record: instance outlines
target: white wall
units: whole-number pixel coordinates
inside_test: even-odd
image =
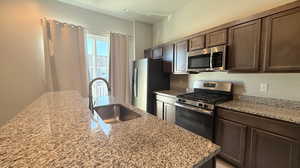
[[[0,126],[6,121],[11,118],[25,106],[42,94],[44,90],[43,83],[42,65],[43,45],[41,37],[41,27],[39,26],[40,10],[36,3],[32,1],[26,2],[22,1],[0,0],[0,20],[1,24],[0,29],[0,57],[1,55],[0,65]]]
[[[106,15],[57,2],[53,0],[0,0],[0,20],[1,24],[0,29],[0,55],[1,57],[0,64],[0,125],[1,125],[11,118],[25,106],[29,104],[44,92],[43,75],[43,51],[42,32],[39,18],[46,17],[69,23],[81,25],[87,28],[89,32],[96,34],[101,34],[111,32],[119,32],[133,36],[133,22]],[[149,42],[152,43],[152,38]],[[142,35],[143,33],[138,34]]]
[[[57,2],[53,0],[35,0],[37,4],[42,12],[40,17],[46,17],[56,19],[59,21],[63,21],[69,23],[77,24],[85,27],[91,33],[98,34],[109,33],[110,31],[115,32],[123,33],[124,34],[133,35],[133,23],[130,21],[117,18],[112,16],[106,15],[88,10],[69,5]]]
[[[175,12],[169,19],[167,18],[161,22],[154,24],[154,44],[165,42],[179,38],[199,32],[234,20],[249,16],[256,13],[261,12],[296,0],[191,0],[188,4],[184,6]]]
[[[193,81],[198,80],[213,80],[230,81],[234,83],[234,90],[235,94],[244,95],[256,96],[265,97],[269,97],[282,99],[286,99],[300,101],[300,93],[299,95],[300,87],[300,73],[274,74],[259,74],[255,73],[251,74],[229,74],[225,72],[214,72],[212,73],[203,73],[195,75],[188,75],[189,81],[188,85],[191,87]],[[264,83],[268,84],[268,93],[260,92],[260,83]]]
[[[192,0],[191,2],[174,13],[170,20],[166,19],[154,25],[154,32],[153,43],[156,44],[176,39],[216,26],[238,19],[285,4],[295,0],[245,0],[241,1],[231,0]],[[234,93],[239,94],[267,97],[280,98],[300,101],[300,94],[298,94],[300,87],[300,73],[288,74],[269,74],[263,73],[257,74],[234,74],[223,72],[210,72],[208,73],[204,73],[193,75],[189,75],[185,77],[173,75],[171,82],[173,87],[178,87],[182,86],[184,87],[191,86],[193,81],[198,80],[210,80],[233,81],[235,85]],[[267,94],[260,92],[259,89],[261,83],[267,83],[269,87]]]
[[[139,22],[135,22],[134,24],[134,28],[135,46],[135,59],[139,59],[144,57],[144,49],[151,48],[153,43],[153,25],[145,23]]]

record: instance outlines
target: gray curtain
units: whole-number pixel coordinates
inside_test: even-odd
[[[42,22],[44,39],[45,61],[45,84],[48,91],[78,90],[84,98],[88,96],[88,84],[86,63],[85,52],[85,44],[84,29],[81,27],[59,22],[54,20],[43,19]]]
[[[131,38],[126,35],[115,33],[111,33],[110,36],[110,81],[112,88],[112,95],[117,98],[126,103],[130,104],[131,102],[131,77],[132,61]]]

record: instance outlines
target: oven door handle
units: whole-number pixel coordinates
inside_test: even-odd
[[[180,104],[181,103],[176,103],[173,105],[183,108],[197,112],[209,115],[213,116],[211,115],[213,115],[213,111],[203,109],[199,108],[186,105]]]

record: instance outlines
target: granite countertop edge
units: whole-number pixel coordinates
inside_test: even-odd
[[[74,167],[78,166],[83,167],[111,166],[126,167],[192,167],[196,165],[201,165],[218,154],[221,150],[219,146],[204,138],[190,132],[178,126],[171,124],[128,104],[120,102],[113,97],[106,97],[104,101],[98,100],[102,103],[96,103],[96,106],[104,106],[112,104],[120,104],[142,115],[140,118],[103,127],[103,120],[97,115],[91,115],[88,109],[88,100],[81,97],[78,92],[72,91],[65,91],[63,92],[50,92],[43,95],[7,123],[0,127],[0,167],[18,166],[65,167],[69,166]],[[106,133],[108,127],[111,131]]]
[[[254,103],[250,101],[246,101],[237,99],[234,99],[234,100],[218,104],[215,106],[231,110],[234,110],[243,113],[250,114],[267,118],[274,119],[282,121],[296,124],[300,124],[300,111],[299,109],[295,109],[289,108],[289,105],[281,104],[282,107],[278,107],[274,105],[262,104],[258,103]],[[185,94],[186,92],[187,91],[176,89],[172,89],[168,90],[156,91],[154,93],[158,95],[166,96],[171,97],[175,97],[181,94]],[[259,102],[261,99],[263,98],[259,98]]]
[[[179,95],[187,93],[186,90],[182,89],[169,89],[171,90],[166,90],[154,91],[155,94],[160,95],[171,97],[174,97],[175,98]]]
[[[267,118],[274,119],[278,120],[295,124],[300,124],[300,110],[288,108],[289,107],[283,108],[285,107],[277,107],[275,106],[262,104],[245,101],[237,100],[233,100],[231,101],[226,102],[218,104],[217,103],[217,107],[225,108],[225,109],[237,111],[243,113],[259,116]]]

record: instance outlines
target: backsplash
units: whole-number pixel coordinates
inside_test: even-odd
[[[272,98],[259,97],[253,96],[249,96],[241,95],[243,96],[238,95],[235,95],[234,99],[238,100],[243,101],[249,102],[255,104],[269,105],[275,107],[282,108],[286,108],[300,110],[300,101],[296,101],[280,99]]]
[[[217,72],[203,72],[205,73],[186,75],[171,75],[171,89],[184,89],[188,87],[192,87],[192,83],[196,80],[201,80],[224,81],[228,81],[233,82],[234,86],[233,89],[233,93],[237,95],[246,95],[251,96],[272,98],[290,100],[296,101],[300,101],[300,94],[296,94],[300,89],[300,73],[249,73],[245,74],[239,73]],[[260,92],[260,84],[268,84],[267,92]]]
[[[184,90],[189,87],[188,82],[189,78],[188,80],[188,75],[171,75],[170,78],[170,83],[171,87],[170,85],[171,89],[173,89]]]

